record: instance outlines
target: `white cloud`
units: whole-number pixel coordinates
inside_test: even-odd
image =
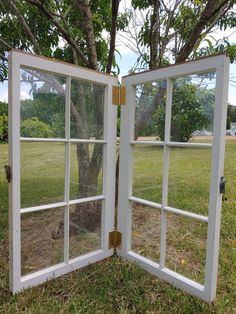
[[[32,95],[29,93],[30,89],[30,85],[28,84],[22,84],[21,82],[21,86],[20,95],[21,100],[30,99],[32,99]],[[0,101],[4,102],[8,102],[8,83],[6,82],[5,81],[2,85],[0,82]]]
[[[31,98],[30,96],[29,98],[29,93],[27,91],[21,90],[20,95],[21,100],[25,100]]]

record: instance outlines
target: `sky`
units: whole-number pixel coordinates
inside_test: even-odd
[[[125,75],[127,75],[129,71],[135,63],[137,57],[135,53],[130,50],[126,45],[127,40],[124,40],[124,38],[118,36],[117,45],[117,50],[120,52],[117,55],[117,62],[120,68],[120,78]],[[228,101],[231,104],[236,106],[236,63],[230,65],[230,73]],[[216,39],[221,39],[227,36],[231,43],[236,43],[236,29],[234,30],[229,30],[224,32],[219,30],[214,32],[213,34]],[[8,101],[8,89],[7,82],[3,83],[5,84],[0,84],[0,101]],[[24,88],[26,89],[22,89],[21,94],[22,99],[28,98],[29,96],[28,88]],[[123,2],[123,7],[121,7],[121,11],[130,6],[130,0]]]

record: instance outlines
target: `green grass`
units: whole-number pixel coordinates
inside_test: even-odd
[[[168,196],[168,205],[180,209],[207,216],[208,214],[208,209],[210,182],[211,160],[211,149],[181,148],[171,148],[170,153]],[[207,230],[207,224],[174,214],[168,214],[167,243],[167,250],[166,263],[167,267],[184,275],[204,285]],[[163,148],[151,146],[137,146],[134,151],[134,185],[133,192],[134,196],[156,202],[161,203],[162,185],[163,153]],[[132,249],[136,252],[156,262],[159,262],[160,252],[160,238],[161,220],[160,222],[161,211],[147,206],[135,206],[133,209],[133,226]]]
[[[169,187],[168,205],[174,207],[200,214],[207,215],[208,209],[208,200],[210,184],[211,158],[211,149],[177,148],[173,147],[170,151],[169,180]],[[155,202],[161,203],[162,187],[163,152],[163,148],[151,146],[137,146],[134,151],[134,185],[133,192],[135,196]]]
[[[65,153],[64,144],[56,143],[21,143],[21,207],[27,207],[62,201],[64,200],[64,170]],[[71,199],[76,199],[78,194],[78,166],[76,152],[76,145],[72,145],[70,155],[71,156],[70,161],[71,166],[70,171],[70,191]],[[101,181],[102,177],[100,173],[98,184],[98,194],[101,194]],[[94,144],[90,144],[90,152],[92,152]],[[44,180],[46,176],[47,180]]]
[[[235,292],[236,284],[236,140],[228,140],[226,147],[225,175],[227,180],[227,192],[223,202],[217,299],[213,304],[209,305],[177,289],[142,270],[137,265],[129,263],[119,258],[111,258],[83,269],[53,280],[38,287],[28,289],[13,297],[8,290],[8,217],[7,184],[4,176],[3,165],[7,163],[7,145],[0,145],[0,198],[1,202],[0,215],[0,263],[1,267],[0,278],[0,313],[236,313],[236,296]],[[209,183],[209,161],[209,151],[205,150],[179,149],[172,149],[170,157],[170,188],[171,195],[168,201],[175,207],[203,214],[206,214],[207,192],[207,187]],[[25,174],[22,181],[23,205],[28,206],[58,200],[63,197],[63,145],[55,144],[49,146],[36,144],[23,144],[30,147],[23,161]],[[199,225],[179,216],[173,215],[169,219],[167,242],[169,249],[167,253],[167,263],[169,267],[202,282],[203,276],[202,270],[204,257],[205,226],[203,222]],[[136,149],[135,154],[134,183],[134,192],[136,196],[159,202],[161,201],[161,184],[162,154],[161,149],[148,147]],[[146,207],[134,207],[133,249],[154,260],[158,260],[159,256],[157,244],[158,235],[153,234],[152,229],[159,230],[159,212]],[[75,181],[77,175],[75,170]]]

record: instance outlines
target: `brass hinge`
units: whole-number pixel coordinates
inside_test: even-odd
[[[5,168],[5,172],[6,178],[8,182],[9,183],[10,183],[12,175],[11,172],[11,167],[9,165],[5,165],[4,168]]]
[[[125,105],[126,101],[126,88],[123,86],[113,86],[112,93],[112,101],[113,105]]]
[[[109,233],[109,249],[113,248],[117,248],[117,247],[121,246],[122,240],[122,235],[119,231],[115,230]]]

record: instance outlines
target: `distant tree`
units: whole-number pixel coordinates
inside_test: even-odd
[[[192,138],[194,134],[203,130],[213,131],[213,123],[214,103],[215,99],[214,94],[214,90],[210,90],[205,88],[201,88],[190,81],[182,80],[174,84],[173,93],[172,111],[171,130],[171,140],[179,142],[187,142]],[[156,136],[163,140],[164,140],[165,123],[165,116],[166,108],[165,97],[160,102],[155,104],[155,108],[153,114],[147,122],[145,128],[140,130],[138,136]]]
[[[6,143],[8,139],[8,107],[7,103],[4,102],[0,102],[0,143]]]
[[[60,97],[59,95],[51,93],[42,93],[40,90],[32,93],[32,99],[21,100],[21,119],[23,123],[23,121],[37,117],[38,121],[40,121],[46,124],[50,127],[51,131],[51,136],[54,136],[62,138],[64,137],[65,128],[64,124],[65,118],[65,102],[63,101],[64,97]]]
[[[0,115],[6,115],[7,117],[8,113],[8,104],[5,102],[1,102],[0,100]]]
[[[231,128],[231,124],[232,122],[236,122],[236,106],[234,106],[230,104],[228,105],[227,118],[227,129],[230,129]]]
[[[8,140],[8,117],[5,115],[0,115],[0,143],[6,143]]]
[[[21,136],[26,137],[27,137],[48,138],[52,136],[52,130],[49,125],[37,119],[39,118],[35,117],[32,117],[32,118],[22,121],[21,126]]]

